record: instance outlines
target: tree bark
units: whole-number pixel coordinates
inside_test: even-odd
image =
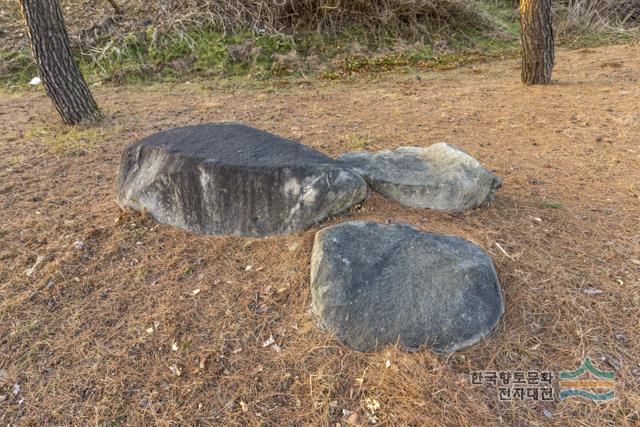
[[[73,57],[70,47],[69,39],[58,0],[19,0],[23,17],[25,21],[35,62],[39,71],[39,75],[44,84],[45,89],[65,123],[72,124],[97,121],[103,117]]]
[[[522,36],[523,53],[522,64],[522,82],[527,85],[540,84],[548,84],[551,80],[554,61],[554,37],[551,13],[551,0],[520,0],[520,20]]]

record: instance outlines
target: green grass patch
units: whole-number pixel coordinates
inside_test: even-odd
[[[507,2],[476,2],[493,23],[491,29],[474,27],[455,30],[444,28],[433,28],[428,39],[410,44],[400,41],[392,31],[372,37],[365,28],[356,26],[342,31],[333,37],[314,32],[297,38],[259,34],[246,31],[226,35],[212,28],[193,28],[180,32],[163,32],[152,26],[116,39],[103,40],[100,45],[76,54],[80,67],[89,82],[135,83],[158,82],[180,82],[192,79],[222,79],[240,77],[257,81],[310,75],[329,80],[344,79],[360,73],[376,73],[408,68],[446,70],[470,63],[520,54],[518,14],[517,9]],[[28,52],[0,52],[3,66],[0,70],[0,84],[10,88],[25,87],[27,82],[38,73]],[[611,31],[606,34],[585,32],[560,39],[558,44],[578,48],[625,42],[631,40],[632,32]]]
[[[543,202],[542,202],[541,206],[546,209],[564,209],[564,205],[561,203],[556,201],[548,200]]]
[[[466,62],[500,54],[516,49],[517,38],[513,36],[513,21],[504,21],[509,14],[499,15],[504,8],[488,6],[499,33],[485,34],[482,29],[471,26],[463,31],[452,32],[446,28],[434,28],[427,31],[430,36],[422,42],[407,43],[399,40],[391,26],[387,33],[376,32],[375,37],[366,28],[357,26],[347,28],[332,36],[313,32],[298,37],[276,36],[244,31],[226,35],[213,28],[193,28],[180,32],[164,32],[152,25],[123,37],[103,40],[99,45],[75,54],[82,71],[90,82],[136,83],[147,82],[178,82],[190,79],[218,79],[245,75],[255,80],[265,80],[290,76],[313,75],[328,79],[340,79],[358,73],[382,72],[408,66],[442,69],[452,68]],[[29,52],[16,53],[3,53],[3,58],[11,56],[11,68],[0,72],[0,84],[10,87],[21,87],[37,74]]]
[[[0,51],[0,85],[9,86],[21,84],[25,84],[38,74],[37,69],[29,51]]]
[[[35,140],[56,154],[67,157],[81,156],[92,151],[103,142],[118,131],[114,128],[94,126],[77,126],[53,125],[55,126],[32,129],[26,132],[25,138]]]

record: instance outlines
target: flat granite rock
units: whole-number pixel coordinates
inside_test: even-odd
[[[481,248],[461,238],[423,232],[405,224],[384,225],[368,222],[346,222],[321,230],[316,235],[311,260],[311,308],[322,328],[332,332],[347,345],[361,351],[373,351],[383,346],[398,343],[408,349],[416,349],[424,345],[438,352],[452,352],[477,343],[495,327],[504,312],[504,304],[500,286],[492,260]]]
[[[366,197],[366,184],[362,178],[320,152],[275,135],[240,124],[229,123],[197,125],[174,129],[155,134],[128,147],[123,154],[117,181],[117,201],[123,207],[147,212],[158,221],[201,234],[215,235],[263,236],[293,233],[303,230],[360,202]]]
[[[352,168],[354,172],[363,176],[372,189],[389,198],[411,207],[448,211],[461,211],[477,207],[494,199],[496,190],[501,186],[501,180],[495,175],[487,170],[475,159],[463,151],[450,144],[438,143],[427,148],[415,147],[402,147],[392,151],[388,150],[371,153],[367,152],[347,153],[336,159]]]

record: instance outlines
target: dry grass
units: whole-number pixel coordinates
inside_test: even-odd
[[[391,32],[398,36],[414,39],[419,39],[444,26],[456,29],[467,27],[479,28],[490,26],[491,21],[470,2],[462,0],[379,0],[369,1],[361,0],[344,2],[335,0],[267,1],[228,0],[217,2],[194,0],[181,1],[172,0],[164,2],[155,2],[156,7],[163,12],[164,21],[170,26],[182,26],[210,24],[229,33],[248,28],[257,33],[296,35],[312,32],[328,35],[333,35],[356,25],[362,26],[372,35],[386,36]]]
[[[119,1],[123,14],[115,17],[113,9],[106,1],[88,4],[74,0],[61,0],[73,43],[85,48],[103,46],[106,40],[122,37],[127,34],[144,32],[146,24],[163,31],[181,34],[188,28],[213,28],[222,32],[252,31],[256,34],[283,35],[300,37],[312,33],[332,36],[357,26],[363,34],[372,39],[394,36],[415,40],[427,38],[433,33],[447,29],[452,31],[464,29],[491,29],[493,25],[491,18],[470,2],[463,0],[378,0],[373,1],[301,0],[231,0],[219,1],[197,0],[157,0],[149,1],[135,0]],[[0,15],[0,27],[5,33],[0,39],[5,39],[4,48],[14,47],[9,42],[27,43],[24,37],[17,36],[21,29],[18,10],[14,0],[0,0],[3,11]]]
[[[590,29],[596,29],[604,27],[615,27],[619,28],[627,26],[629,24],[636,24],[640,23],[640,0],[560,0],[556,2],[555,8],[563,18],[562,23],[565,27],[573,29],[575,31],[584,31]]]
[[[314,82],[263,91],[229,87],[209,88],[197,85],[94,88],[95,95],[115,130],[81,156],[61,156],[26,135],[59,119],[44,94],[36,92],[3,93],[0,102],[0,391],[0,423],[16,425],[333,425],[346,422],[343,410],[355,412],[361,425],[367,424],[372,398],[381,404],[375,415],[381,425],[622,425],[638,425],[640,403],[640,324],[640,153],[638,148],[640,53],[631,46],[559,54],[554,85],[526,89],[519,82],[519,64],[516,60],[441,73],[423,74],[420,82],[412,75],[387,75],[350,82]],[[334,156],[366,142],[377,149],[449,141],[468,151],[505,179],[495,204],[463,215],[404,208],[377,195],[330,223],[354,219],[406,222],[425,230],[463,236],[482,246],[494,257],[508,308],[495,333],[474,347],[449,356],[428,352],[406,353],[392,347],[371,355],[354,352],[315,328],[309,312],[308,265],[315,228],[295,236],[255,239],[201,237],[155,223],[144,216],[120,214],[113,200],[114,179],[123,147],[146,135],[172,126],[226,120],[239,121],[287,136]],[[469,385],[468,373],[475,370],[572,369],[588,354],[606,371],[601,356],[620,360],[615,401],[602,403],[582,401],[499,403],[495,390]],[[282,352],[262,345],[272,335]],[[25,273],[40,255],[42,260],[30,278]],[[590,287],[601,289],[600,296],[583,292]]]

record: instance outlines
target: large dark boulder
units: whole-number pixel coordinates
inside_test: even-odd
[[[494,199],[496,190],[501,186],[501,180],[491,172],[487,170],[472,156],[450,144],[438,143],[427,148],[417,147],[402,147],[392,151],[347,153],[336,159],[349,166],[357,173],[363,176],[372,189],[389,198],[411,207],[448,211],[461,211],[477,207]]]
[[[202,234],[220,235],[264,236],[298,232],[342,211],[363,200],[366,195],[366,184],[360,176],[354,174],[323,154],[293,141],[243,125],[230,123],[198,125],[174,129],[153,135],[127,148],[124,152],[117,180],[117,201],[123,207],[146,211],[158,221]]]
[[[311,263],[311,280],[312,310],[319,320],[320,326],[336,334],[345,344],[361,351],[372,351],[386,345],[398,343],[411,350],[425,345],[439,352],[451,352],[470,346],[486,336],[496,325],[505,310],[501,290],[491,258],[479,247],[461,238],[423,232],[403,224],[385,225],[367,222],[347,222],[321,230],[316,234]]]

